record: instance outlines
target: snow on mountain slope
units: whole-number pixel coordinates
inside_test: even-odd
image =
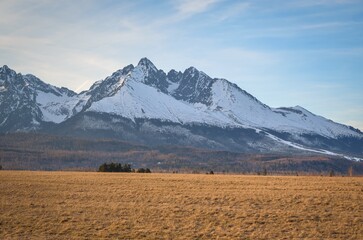
[[[274,128],[277,130],[287,132],[303,133],[312,134],[316,134],[330,138],[337,138],[342,136],[346,136],[362,138],[363,134],[357,130],[349,127],[345,125],[339,124],[320,116],[314,114],[299,106],[288,108],[281,108],[273,109],[274,112],[279,114],[284,118],[274,123],[277,125],[270,128]]]
[[[36,91],[36,100],[41,111],[43,115],[42,120],[46,122],[51,122],[58,123],[62,122],[67,119],[71,115],[71,111],[79,101],[79,98],[76,96],[68,96],[63,94],[57,95],[48,92]]]
[[[132,65],[116,72],[95,87],[90,88],[99,96],[102,95],[101,100],[89,103],[90,107],[86,111],[106,112],[132,119],[137,118],[160,119],[167,121],[182,123],[196,123],[207,124],[217,126],[239,126],[256,126],[239,120],[224,112],[232,112],[228,105],[223,111],[219,111],[219,103],[218,98],[222,101],[228,101],[225,97],[229,99],[235,99],[235,96],[227,96],[232,90],[237,97],[243,97],[246,99],[238,99],[240,103],[248,102],[252,98],[255,102],[250,107],[251,111],[255,109],[256,105],[260,105],[264,108],[268,108],[250,95],[240,90],[242,94],[236,90],[236,86],[234,86],[225,80],[220,80],[212,79],[204,73],[194,68],[189,68],[182,74],[173,70],[167,75],[162,71],[157,69],[148,59],[143,58],[134,69]],[[214,100],[217,102],[214,110],[205,103],[210,103],[212,94],[209,88],[214,85]],[[223,83],[228,87],[228,91],[222,92],[221,87],[218,83]],[[107,84],[107,91],[97,89]],[[108,91],[111,89],[116,89],[116,91]]]
[[[260,102],[252,96],[240,89],[236,86],[227,81],[222,79],[219,79],[214,82],[211,89],[212,95],[211,105],[208,107],[215,112],[221,112],[236,123],[248,126],[257,127],[262,127],[266,125],[270,121],[273,114],[270,108]]]
[[[118,82],[114,84],[123,86],[114,95],[106,97],[93,103],[86,111],[104,112],[119,115],[131,119],[139,118],[156,119],[179,123],[197,123],[210,124],[220,126],[228,125],[228,119],[219,114],[212,114],[208,111],[204,111],[195,107],[189,103],[177,100],[171,96],[154,87],[144,84],[144,80],[148,76],[145,72],[143,66],[138,66],[126,75],[121,75]]]
[[[225,80],[220,79],[215,82],[212,87],[213,97],[211,108],[215,111],[219,111],[231,118],[235,120],[235,122],[244,125],[264,129],[271,129],[276,131],[300,134],[318,134],[325,137],[332,138],[336,138],[340,136],[348,136],[363,137],[359,132],[355,131],[344,125],[333,122],[320,116],[316,116],[305,109],[299,106],[291,108],[284,108],[272,109],[236,86]]]
[[[24,76],[25,82],[27,83],[27,87],[31,90],[37,104],[42,113],[41,120],[47,122],[59,123],[65,120],[71,116],[71,110],[79,101],[77,94],[65,88],[60,88],[47,84],[46,84],[36,77],[29,74]]]
[[[270,108],[236,85],[224,79],[213,78],[191,66],[183,72],[172,70],[167,73],[157,68],[150,60],[142,58],[136,67],[129,65],[115,72],[110,76],[93,84],[90,89],[79,94],[65,88],[58,88],[43,82],[34,76],[17,73],[6,66],[0,68],[0,132],[37,130],[51,126],[48,122],[57,123],[61,133],[65,129],[72,131],[79,128],[83,131],[97,132],[107,129],[112,129],[103,137],[116,136],[132,136],[133,141],[145,137],[145,132],[151,135],[149,142],[159,138],[161,144],[166,138],[181,144],[196,144],[200,146],[207,145],[212,148],[216,146],[237,151],[267,151],[265,150],[288,151],[292,148],[322,153],[330,153],[339,152],[343,154],[352,152],[360,156],[363,152],[363,134],[358,130],[332,121],[316,115],[299,106],[288,108]],[[183,134],[179,135],[173,130],[176,126]],[[115,123],[112,119],[118,119]]]
[[[43,82],[35,76],[29,74],[23,75],[12,70],[6,66],[0,67],[0,87],[4,90],[0,92],[0,104],[1,122],[0,126],[9,129],[13,128],[17,130],[26,129],[36,129],[43,122],[49,122],[60,123],[70,116],[70,111],[78,101],[77,94],[72,91],[65,88],[58,88]]]
[[[363,134],[356,130],[315,115],[300,107],[273,109],[262,103],[236,85],[223,79],[212,79],[206,74],[192,67],[188,68],[183,73],[172,70],[166,75],[162,70],[158,70],[150,60],[142,58],[136,67],[130,65],[116,72],[111,76],[91,88],[91,96],[84,110],[90,111],[110,113],[133,119],[137,118],[158,119],[179,123],[194,123],[225,127],[240,127],[258,129],[270,129],[274,131],[296,134],[315,134],[330,138],[337,138],[345,136],[363,138]]]

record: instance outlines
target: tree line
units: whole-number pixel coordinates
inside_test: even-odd
[[[143,168],[133,169],[130,164],[125,164],[110,162],[112,163],[104,163],[98,167],[98,172],[129,172],[146,173],[151,173],[151,170],[148,168]]]

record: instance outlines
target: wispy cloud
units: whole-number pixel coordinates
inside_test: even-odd
[[[357,104],[361,102],[362,83],[361,78],[363,71],[361,67],[363,48],[361,30],[363,24],[361,0],[305,0],[277,1],[261,0],[257,1],[245,0],[241,1],[227,0],[162,0],[158,1],[70,0],[57,1],[41,0],[0,0],[0,62],[24,73],[32,73],[52,84],[78,90],[84,90],[93,82],[103,78],[127,64],[136,63],[142,57],[148,57],[159,67],[166,70],[173,68],[181,70],[192,65],[214,77],[223,77],[235,82],[266,103],[275,106],[283,106],[293,102],[307,107],[316,113],[324,115],[324,110],[334,105],[333,119],[339,120],[338,115],[344,110],[344,106]],[[330,87],[311,87],[311,82],[342,82],[346,88],[340,92]],[[362,120],[363,111],[346,120]],[[307,93],[300,96],[304,89],[308,89]],[[319,105],[316,99],[325,103]],[[317,89],[314,93],[309,90]],[[323,91],[324,97],[320,97]]]
[[[188,17],[193,15],[207,11],[209,8],[221,0],[180,0],[176,2],[176,8],[180,16]]]
[[[78,86],[74,91],[76,92],[80,92],[86,88],[84,87],[90,86],[88,85],[92,85],[93,81],[89,80],[87,80],[85,81]]]
[[[101,8],[96,14],[102,14],[96,17],[83,17],[88,12],[92,12],[98,7],[95,1],[85,1],[83,8],[75,7],[73,2],[63,1],[61,5],[53,1],[33,1],[27,2],[14,0],[0,2],[0,11],[1,19],[10,19],[10,22],[0,20],[0,61],[4,64],[8,64],[16,70],[34,74],[46,81],[58,86],[64,86],[72,89],[83,90],[94,81],[103,78],[112,72],[121,67],[144,56],[148,55],[147,49],[151,49],[158,43],[163,42],[165,32],[159,30],[152,25],[144,23],[144,19],[135,14],[127,14],[127,6],[120,10],[117,6],[109,12],[102,13]],[[18,7],[21,14],[15,11]],[[124,14],[113,14],[116,9],[118,13]],[[101,16],[102,21],[98,21]]]

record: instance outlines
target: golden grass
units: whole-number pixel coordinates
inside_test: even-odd
[[[103,173],[0,171],[0,239],[218,239],[363,239],[363,178],[333,177],[291,177],[259,176],[202,175]]]

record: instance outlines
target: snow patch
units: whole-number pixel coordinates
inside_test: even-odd
[[[278,142],[295,148],[301,150],[317,153],[329,155],[334,156],[339,156],[345,158],[349,160],[359,161],[363,161],[363,159],[356,157],[352,157],[341,154],[336,153],[322,149],[314,149],[308,148],[299,144],[284,140],[273,135],[269,133],[265,132],[266,136]]]
[[[168,80],[169,84],[169,85],[167,89],[168,93],[172,94],[179,86],[179,83],[176,83],[169,81]]]
[[[136,118],[159,119],[161,120],[179,123],[201,123],[221,126],[225,126],[229,120],[221,114],[211,114],[206,108],[202,111],[196,108],[191,104],[177,100],[171,96],[161,92],[155,88],[144,84],[129,77],[122,88],[115,95],[101,99],[100,101],[94,102],[90,108],[86,111],[104,112],[107,113],[116,114],[133,120]]]
[[[69,117],[72,109],[73,109],[79,100],[77,97],[70,97],[66,95],[62,95],[58,96],[50,92],[49,93],[40,91],[36,91],[37,96],[36,99],[37,102],[43,115],[43,121],[50,122],[59,123],[63,121]]]

